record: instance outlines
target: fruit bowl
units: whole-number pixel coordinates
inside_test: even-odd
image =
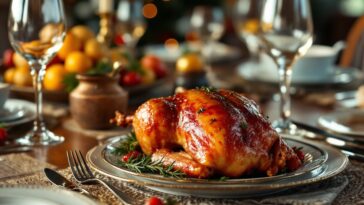
[[[21,86],[12,85],[10,89],[12,97],[24,99],[32,101],[34,100],[34,88],[32,87],[19,87]],[[43,90],[43,98],[45,101],[54,102],[67,103],[68,101],[68,93],[64,91],[55,91]]]

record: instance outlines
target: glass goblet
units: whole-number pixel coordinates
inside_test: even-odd
[[[56,135],[46,128],[42,114],[42,82],[46,69],[46,65],[56,54],[62,45],[66,30],[64,13],[62,0],[12,0],[8,22],[8,33],[11,44],[15,51],[24,57],[28,62],[32,76],[35,96],[36,110],[36,117],[34,123],[33,129],[23,137],[17,140],[18,144],[36,146],[57,144],[63,142],[64,138]]]
[[[267,54],[272,57],[278,68],[280,97],[280,119],[274,122],[273,125],[279,132],[292,134],[297,132],[296,128],[290,121],[291,112],[290,105],[291,105],[290,94],[292,70],[292,66],[296,61],[300,57],[307,52],[313,41],[313,26],[310,7],[309,0],[264,0],[260,24],[260,31],[258,35],[263,46]]]

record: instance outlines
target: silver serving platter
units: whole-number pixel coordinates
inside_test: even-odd
[[[211,198],[238,198],[265,195],[285,190],[289,188],[308,184],[320,181],[331,177],[343,171],[347,165],[348,159],[346,156],[336,149],[323,144],[318,147],[314,145],[310,141],[298,139],[298,140],[289,137],[284,139],[292,146],[303,147],[303,150],[313,150],[313,156],[319,153],[321,157],[314,157],[314,160],[322,157],[322,163],[316,167],[297,174],[286,174],[277,176],[273,178],[264,177],[260,178],[229,179],[225,181],[215,180],[192,179],[188,178],[180,179],[165,177],[153,174],[143,174],[135,173],[125,169],[120,168],[109,162],[105,155],[112,144],[117,142],[115,138],[106,144],[98,146],[89,151],[86,157],[92,168],[102,174],[124,182],[130,182],[139,185],[146,186],[154,190],[177,195],[183,195],[204,197]],[[325,159],[325,154],[327,158]]]

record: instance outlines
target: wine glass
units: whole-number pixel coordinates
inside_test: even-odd
[[[135,47],[140,38],[144,35],[146,29],[146,25],[145,20],[142,13],[143,7],[143,0],[120,0],[118,6],[116,15],[117,17],[116,33],[121,36],[127,48],[133,55],[134,53]]]
[[[220,39],[223,34],[224,30],[224,13],[220,7],[200,6],[196,6],[193,10],[190,21],[192,28],[193,33],[197,35],[197,38],[201,41],[202,45],[201,51],[205,64],[205,68],[207,72],[208,77],[215,78],[212,74],[210,59],[211,58],[212,48],[211,43]]]
[[[47,64],[56,54],[62,45],[66,30],[64,13],[62,0],[12,0],[8,22],[8,33],[10,42],[15,51],[23,56],[27,60],[30,67],[34,87],[35,91],[36,113],[33,129],[23,137],[17,140],[18,143],[24,145],[32,145],[36,146],[43,145],[51,145],[61,143],[65,138],[56,135],[47,129],[44,122],[42,114],[42,82],[46,69]]]
[[[236,32],[239,36],[246,44],[250,53],[250,59],[253,61],[259,61],[259,56],[261,48],[259,43],[259,39],[257,35],[259,31],[260,21],[262,6],[264,0],[237,0],[235,6],[234,4],[233,20]]]
[[[278,132],[287,133],[297,133],[296,127],[290,122],[291,109],[290,108],[290,93],[292,70],[292,66],[299,57],[306,53],[313,41],[313,26],[309,2],[309,0],[264,0],[260,24],[260,31],[258,35],[268,55],[271,56],[278,67],[280,95],[280,119],[272,124]]]

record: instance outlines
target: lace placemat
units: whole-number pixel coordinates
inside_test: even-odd
[[[129,195],[135,199],[135,204],[143,204],[146,199],[152,196],[156,196],[164,198],[170,198],[182,205],[198,204],[211,205],[216,204],[223,205],[227,204],[236,205],[251,205],[288,204],[333,204],[364,204],[364,163],[355,161],[353,161],[344,172],[328,180],[318,183],[289,190],[273,196],[269,196],[257,199],[208,199],[193,197],[175,196],[153,191],[147,188],[134,186],[126,183],[120,183],[105,177],[108,180],[113,181],[114,185],[118,187]],[[19,177],[6,180],[0,180],[0,185],[17,185],[21,184],[28,185],[52,186],[50,182],[45,178],[44,173],[40,172],[39,173],[29,176],[19,178]],[[103,187],[98,185],[81,185],[86,189],[94,196],[104,203],[113,205],[117,205],[121,204],[116,198]],[[69,169],[64,169],[59,172],[73,181],[72,175]]]
[[[16,176],[22,176],[32,174],[36,172],[38,172],[42,170],[46,167],[54,168],[54,166],[44,162],[41,162],[35,159],[24,153],[19,153],[21,154],[16,154],[0,155],[0,180],[2,180]]]

